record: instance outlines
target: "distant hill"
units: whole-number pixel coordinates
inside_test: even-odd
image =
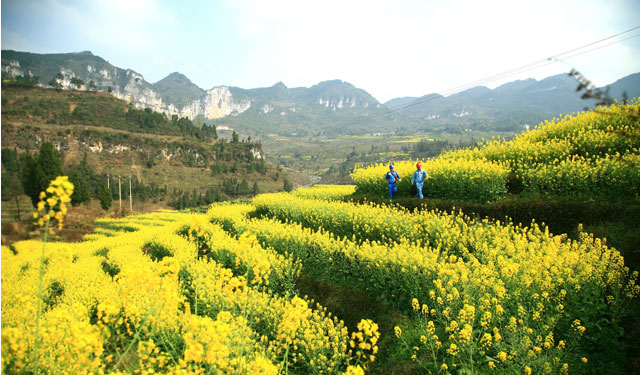
[[[405,126],[415,121],[400,114],[390,112],[367,92],[341,80],[323,81],[309,88],[288,88],[280,82],[271,87],[246,90],[237,88],[230,88],[230,92],[236,97],[251,101],[251,107],[241,113],[214,120],[214,124],[261,134],[277,134],[298,136],[348,134],[363,134],[381,132],[396,132],[400,126]]]
[[[620,100],[623,96],[623,92],[627,94],[628,98],[633,98],[640,97],[640,73],[636,73],[620,79],[610,85],[605,86],[604,89],[609,89],[609,94],[614,98]]]
[[[401,98],[396,98],[392,99],[385,103],[383,104],[391,109],[395,109],[403,106],[415,101],[419,97],[399,97]]]
[[[595,100],[584,100],[580,98],[581,93],[576,92],[577,82],[565,73],[549,77],[539,81],[532,79],[514,81],[492,89],[483,86],[475,87],[447,97],[433,94],[418,98],[405,97],[390,100],[385,105],[395,109],[402,114],[419,120],[424,128],[453,127],[486,128],[484,129],[509,128],[504,130],[520,130],[524,124],[533,125],[561,114],[570,114],[594,105]],[[609,88],[609,93],[614,99],[622,100],[622,93],[626,92],[629,98],[640,96],[640,73],[635,73],[603,88]]]
[[[200,99],[207,92],[191,82],[187,77],[175,71],[153,85],[163,100],[164,102],[173,104],[180,108],[195,100]]]
[[[133,71],[115,67],[100,57],[94,55],[88,51],[74,53],[52,54],[40,54],[7,50],[2,50],[2,75],[12,77],[25,75],[40,77],[40,82],[46,84],[56,77],[60,72],[64,77],[59,80],[63,86],[71,87],[70,78],[75,77],[82,79],[87,85],[93,79],[101,91],[106,91],[110,85],[114,89],[126,86],[129,76]]]

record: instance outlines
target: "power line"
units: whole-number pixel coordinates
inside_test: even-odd
[[[335,128],[351,126],[370,121],[373,119],[384,116],[430,101],[434,100],[463,91],[467,89],[505,78],[528,71],[536,69],[559,62],[566,63],[562,60],[572,58],[587,53],[640,36],[640,34],[635,35],[603,45],[584,51],[581,50],[639,29],[640,25],[621,32],[575,48],[514,68],[459,86],[444,91],[437,96],[431,94],[424,96],[404,105],[395,108],[391,108],[373,116],[345,123],[342,123],[324,130],[331,130]]]
[[[600,46],[594,48],[589,50],[583,51],[580,52],[566,57],[563,58],[565,59],[557,59],[558,62],[565,62],[562,60],[571,58],[587,53],[592,52],[599,49],[615,44],[634,38],[640,36],[640,34],[636,34],[626,38],[613,42]]]
[[[561,57],[616,37],[640,28],[640,26],[638,26],[622,32],[576,48],[531,63],[512,69],[463,85],[444,91],[442,95],[450,95],[460,90],[501,79],[517,74],[555,63],[555,60],[562,60]],[[584,53],[591,52],[601,48],[627,40],[640,35],[640,34],[633,36],[586,51],[581,52],[570,56],[565,57],[565,59],[574,57]],[[413,101],[412,103],[407,104],[407,107],[415,105]],[[434,98],[430,97],[426,100],[433,100]],[[402,106],[395,109],[403,109]]]

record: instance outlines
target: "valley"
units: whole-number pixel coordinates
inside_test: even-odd
[[[341,80],[324,81],[310,87],[288,88],[283,83],[256,89],[219,86],[205,91],[177,72],[152,85],[136,72],[117,68],[91,53],[48,55],[3,53],[2,110],[2,175],[3,371],[29,375],[36,358],[34,373],[138,373],[331,374],[340,375],[441,373],[445,374],[632,373],[638,369],[640,236],[639,99],[568,116],[590,103],[578,100],[574,81],[563,75],[541,80],[518,81],[492,89],[481,87],[444,97],[403,98],[382,104],[363,90]],[[416,198],[411,178],[418,160],[429,174],[422,200]],[[402,177],[391,200],[383,177],[391,161]],[[640,78],[638,74],[625,77],[610,93],[620,96]]]

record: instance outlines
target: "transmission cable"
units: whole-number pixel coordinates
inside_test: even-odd
[[[419,98],[411,102],[398,107],[388,109],[382,112],[369,117],[355,120],[351,122],[341,123],[331,127],[323,129],[323,131],[332,130],[339,127],[349,127],[370,121],[373,119],[391,114],[423,103],[441,98],[481,85],[528,71],[536,69],[559,62],[567,64],[564,60],[578,56],[587,53],[640,36],[640,34],[635,35],[584,51],[581,50],[617,37],[635,30],[640,29],[640,25],[632,28],[593,42],[560,53],[544,59],[542,59],[514,68],[459,86],[446,90],[439,94],[429,94]]]

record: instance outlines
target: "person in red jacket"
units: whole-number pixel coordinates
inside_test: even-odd
[[[421,164],[419,161],[416,165],[417,170],[415,171],[411,180],[412,185],[416,184],[417,192],[416,197],[423,199],[423,195],[422,191],[423,185],[424,182],[428,182],[429,176],[427,172],[421,169]]]

